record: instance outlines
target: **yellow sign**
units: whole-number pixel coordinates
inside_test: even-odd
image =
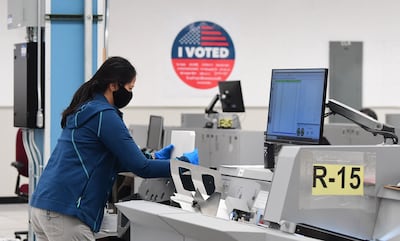
[[[328,164],[313,164],[313,172],[312,195],[364,195],[364,166],[360,165],[350,165]]]
[[[222,118],[224,119],[220,119],[219,122],[219,127],[222,128],[231,128],[233,127],[233,123],[232,119]]]

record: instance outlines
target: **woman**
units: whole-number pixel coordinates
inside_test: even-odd
[[[156,153],[157,160],[148,160],[135,143],[122,119],[122,113],[118,110],[130,102],[136,79],[136,70],[126,59],[119,57],[112,57],[106,60],[90,80],[82,85],[75,93],[71,102],[62,114],[61,125],[63,129],[61,135],[31,198],[30,204],[32,208],[31,217],[32,226],[38,241],[45,240],[94,240],[94,232],[98,232],[103,218],[104,207],[108,198],[117,174],[124,171],[130,171],[143,178],[170,177],[170,166],[169,159],[173,146],[171,145]]]

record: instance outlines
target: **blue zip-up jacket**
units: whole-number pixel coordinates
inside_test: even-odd
[[[82,105],[75,113],[68,116],[66,126],[63,130],[55,148],[42,174],[31,198],[30,205],[34,207],[49,210],[76,217],[89,226],[93,232],[98,232],[103,218],[104,208],[112,188],[116,175],[120,172],[130,171],[141,177],[147,178],[160,177],[170,177],[170,167],[169,160],[148,160],[135,143],[122,119],[122,113],[108,102],[103,95],[99,94],[92,100]]]

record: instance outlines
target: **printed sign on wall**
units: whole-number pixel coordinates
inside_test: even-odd
[[[235,51],[233,43],[228,33],[221,27],[213,22],[203,21],[191,23],[178,33],[174,41],[171,54],[173,67],[176,73],[181,80],[188,85],[194,88],[201,89],[208,89],[216,87],[219,81],[225,81],[229,76],[234,66],[235,58]]]

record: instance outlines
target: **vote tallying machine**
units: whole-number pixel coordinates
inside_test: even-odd
[[[308,106],[306,110],[289,101],[277,101],[282,97],[282,93],[290,93],[295,97],[293,101],[299,101],[295,94],[302,91],[287,90],[288,82],[293,82],[292,71],[277,70],[274,89],[271,89],[268,125],[266,136],[266,141],[299,144],[298,146],[284,146],[279,154],[272,184],[265,211],[264,219],[273,226],[276,225],[281,230],[300,234],[325,240],[395,240],[400,238],[400,222],[392,215],[400,209],[400,192],[396,190],[396,185],[400,180],[400,163],[398,159],[400,149],[397,136],[393,127],[383,124],[335,100],[331,100],[325,105],[323,88],[317,91],[318,99],[308,85],[305,103],[320,103],[319,106],[312,107]],[[350,120],[373,135],[383,137],[384,142],[377,145],[366,145],[336,146],[330,145],[306,146],[302,144],[316,144],[321,142],[318,123],[323,123],[323,118],[331,114],[338,114]],[[290,130],[290,124],[282,125],[282,120],[289,120],[284,117],[283,109],[289,109],[295,112],[307,113],[303,118],[296,114],[292,114],[297,123],[294,127],[296,132]],[[331,110],[326,114],[322,111],[327,107]],[[318,82],[314,80],[309,84]],[[307,99],[314,95],[313,99]],[[320,86],[325,84],[320,82]]]
[[[131,220],[131,240],[272,240],[276,241],[295,240],[400,240],[400,219],[396,216],[400,211],[400,189],[397,185],[400,180],[400,148],[395,128],[379,122],[335,100],[325,101],[327,78],[327,69],[293,69],[291,70],[273,70],[272,75],[267,129],[264,140],[271,146],[267,151],[270,160],[262,172],[251,172],[255,166],[221,166],[218,171],[179,162],[172,162],[171,167],[176,194],[171,198],[180,208],[144,201],[132,201],[117,203],[117,208]],[[339,114],[355,123],[364,131],[369,132],[371,137],[382,138],[383,143],[371,145],[320,145],[323,138],[323,119],[330,114]],[[247,210],[253,216],[249,219],[234,219],[231,212],[232,206],[239,209],[240,199],[224,181],[225,176],[234,176],[232,170],[239,170],[235,178],[245,178],[248,182],[242,189],[256,190],[258,194],[249,196],[253,199],[252,207]],[[195,188],[194,192],[180,191],[182,187],[179,180],[183,170],[191,170],[194,187],[208,184],[204,177],[213,177],[214,192],[205,191],[203,187]],[[256,175],[264,175],[269,183],[258,189],[254,189],[254,180]],[[261,193],[265,194],[264,206],[261,214],[259,207],[254,208]],[[239,184],[231,181],[231,186]],[[325,108],[330,111],[325,114]]]

